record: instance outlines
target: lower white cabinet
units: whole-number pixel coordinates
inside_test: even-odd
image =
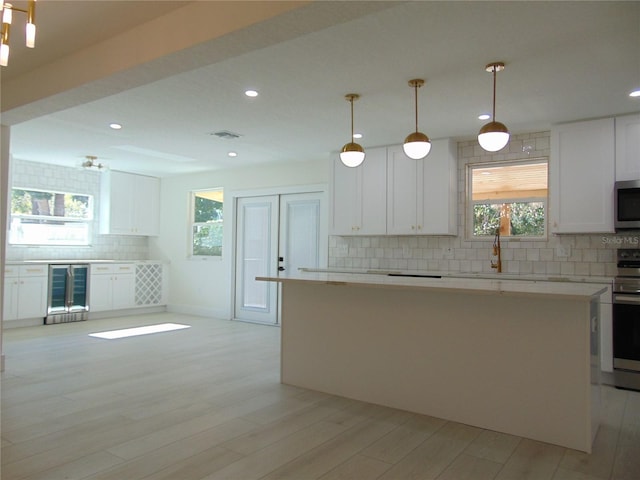
[[[5,272],[3,318],[5,320],[11,320],[35,318],[42,318],[46,317],[48,285],[48,265],[30,265],[16,266],[10,265],[5,267]]]
[[[96,312],[131,308],[135,306],[135,264],[132,263],[128,264],[91,264],[90,287],[90,312]]]

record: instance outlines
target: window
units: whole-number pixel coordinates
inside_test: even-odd
[[[93,218],[93,197],[89,195],[83,195],[65,192],[47,191],[12,188],[9,243],[16,245],[62,245],[77,246],[90,244],[90,224]]]
[[[501,236],[510,237],[544,238],[546,234],[546,226],[548,163],[546,159],[538,159],[525,161],[495,162],[488,164],[473,164],[468,166],[469,196],[469,218],[470,234],[471,238],[493,237],[499,228]]]
[[[191,240],[191,255],[205,257],[222,257],[223,223],[223,189],[216,189],[214,190],[197,191],[192,193],[192,217]]]

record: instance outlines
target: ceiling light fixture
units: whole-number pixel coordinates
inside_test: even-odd
[[[230,157],[237,157],[238,154],[236,153],[237,152],[231,151],[226,154]]]
[[[0,66],[8,66],[9,51],[10,31],[12,22],[13,10],[27,14],[27,21],[25,30],[26,46],[29,48],[34,48],[35,44],[36,29],[35,20],[35,0],[29,0],[27,4],[28,5],[26,10],[14,6],[10,3],[5,3],[4,0],[0,0],[0,10],[2,14],[2,26],[0,36]]]
[[[340,153],[340,158],[343,164],[348,167],[357,167],[364,161],[365,155],[363,147],[352,141],[344,145]],[[353,102],[361,97],[357,94],[346,94],[345,99],[350,102],[351,114],[351,139],[354,139],[354,117]]]
[[[629,96],[632,97],[640,97],[640,89],[633,90],[635,91],[630,92]]]
[[[506,126],[495,120],[496,88],[496,73],[500,71],[504,70],[505,66],[503,62],[496,62],[486,65],[485,70],[493,74],[493,94],[492,117],[492,121],[484,125],[480,130],[478,136],[478,142],[483,149],[490,152],[498,151],[505,147],[509,141],[510,134]]]
[[[118,130],[122,129],[122,125],[118,123],[110,123],[109,126],[111,129]]]
[[[417,90],[424,85],[425,81],[422,79],[413,79],[408,82],[409,86],[414,88],[415,106],[415,131],[406,137],[403,146],[404,153],[411,159],[418,160],[427,156],[431,148],[431,143],[427,135],[418,131],[418,99]]]
[[[258,92],[255,90],[246,90],[245,93],[246,96],[251,97],[256,97],[258,96]]]
[[[491,115],[487,114],[480,114],[478,117],[479,120],[487,120],[491,118]]]
[[[97,157],[95,156],[85,156],[86,160],[82,163],[82,167],[86,169],[93,170],[97,170],[99,171],[106,168],[106,165],[105,165],[101,163],[97,163]]]

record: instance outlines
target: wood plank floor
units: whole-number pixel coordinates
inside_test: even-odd
[[[91,480],[314,479],[399,479],[482,480],[487,479],[640,480],[640,393],[604,388],[605,415],[591,455],[539,442],[279,384],[279,328],[166,313],[4,331],[6,370],[2,375],[2,478],[6,480]],[[89,337],[88,333],[165,322],[191,324],[192,329],[117,340],[105,340]]]

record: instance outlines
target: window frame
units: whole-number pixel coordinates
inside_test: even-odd
[[[548,223],[549,193],[549,157],[543,156],[538,157],[499,160],[484,162],[470,162],[466,164],[465,220],[465,239],[471,241],[482,241],[493,240],[494,235],[475,236],[473,232],[474,220],[474,206],[477,205],[491,203],[499,203],[498,198],[494,201],[484,200],[473,201],[473,170],[476,169],[529,164],[546,163],[547,167],[547,195],[544,197],[533,197],[509,198],[499,199],[503,204],[510,203],[523,203],[542,202],[544,210],[544,231],[543,235],[537,236],[501,236],[501,240],[506,241],[548,241],[549,229]]]
[[[211,188],[195,189],[190,191],[189,198],[189,215],[188,232],[187,255],[188,259],[201,260],[222,260],[225,251],[224,244],[224,229],[225,225],[224,218],[224,187],[213,187]],[[221,238],[222,239],[220,247],[221,252],[220,255],[210,255],[194,254],[194,233],[195,227],[207,225],[207,222],[195,222],[195,202],[199,192],[213,192],[217,191],[221,192],[223,197],[222,203],[223,207],[222,229],[223,231]]]
[[[92,245],[93,233],[93,225],[95,217],[95,202],[94,195],[87,193],[83,193],[28,187],[20,187],[12,186],[9,201],[9,219],[7,244],[13,247],[32,247],[36,246],[53,247],[89,247]],[[39,192],[53,195],[58,194],[81,197],[87,197],[87,212],[88,214],[86,218],[76,217],[64,217],[53,215],[40,215],[13,213],[12,209],[13,201],[13,190],[32,192]],[[63,242],[15,242],[14,219],[29,219],[37,221],[42,220],[59,223],[70,224],[81,224],[86,225],[86,238],[84,242],[67,243]]]

